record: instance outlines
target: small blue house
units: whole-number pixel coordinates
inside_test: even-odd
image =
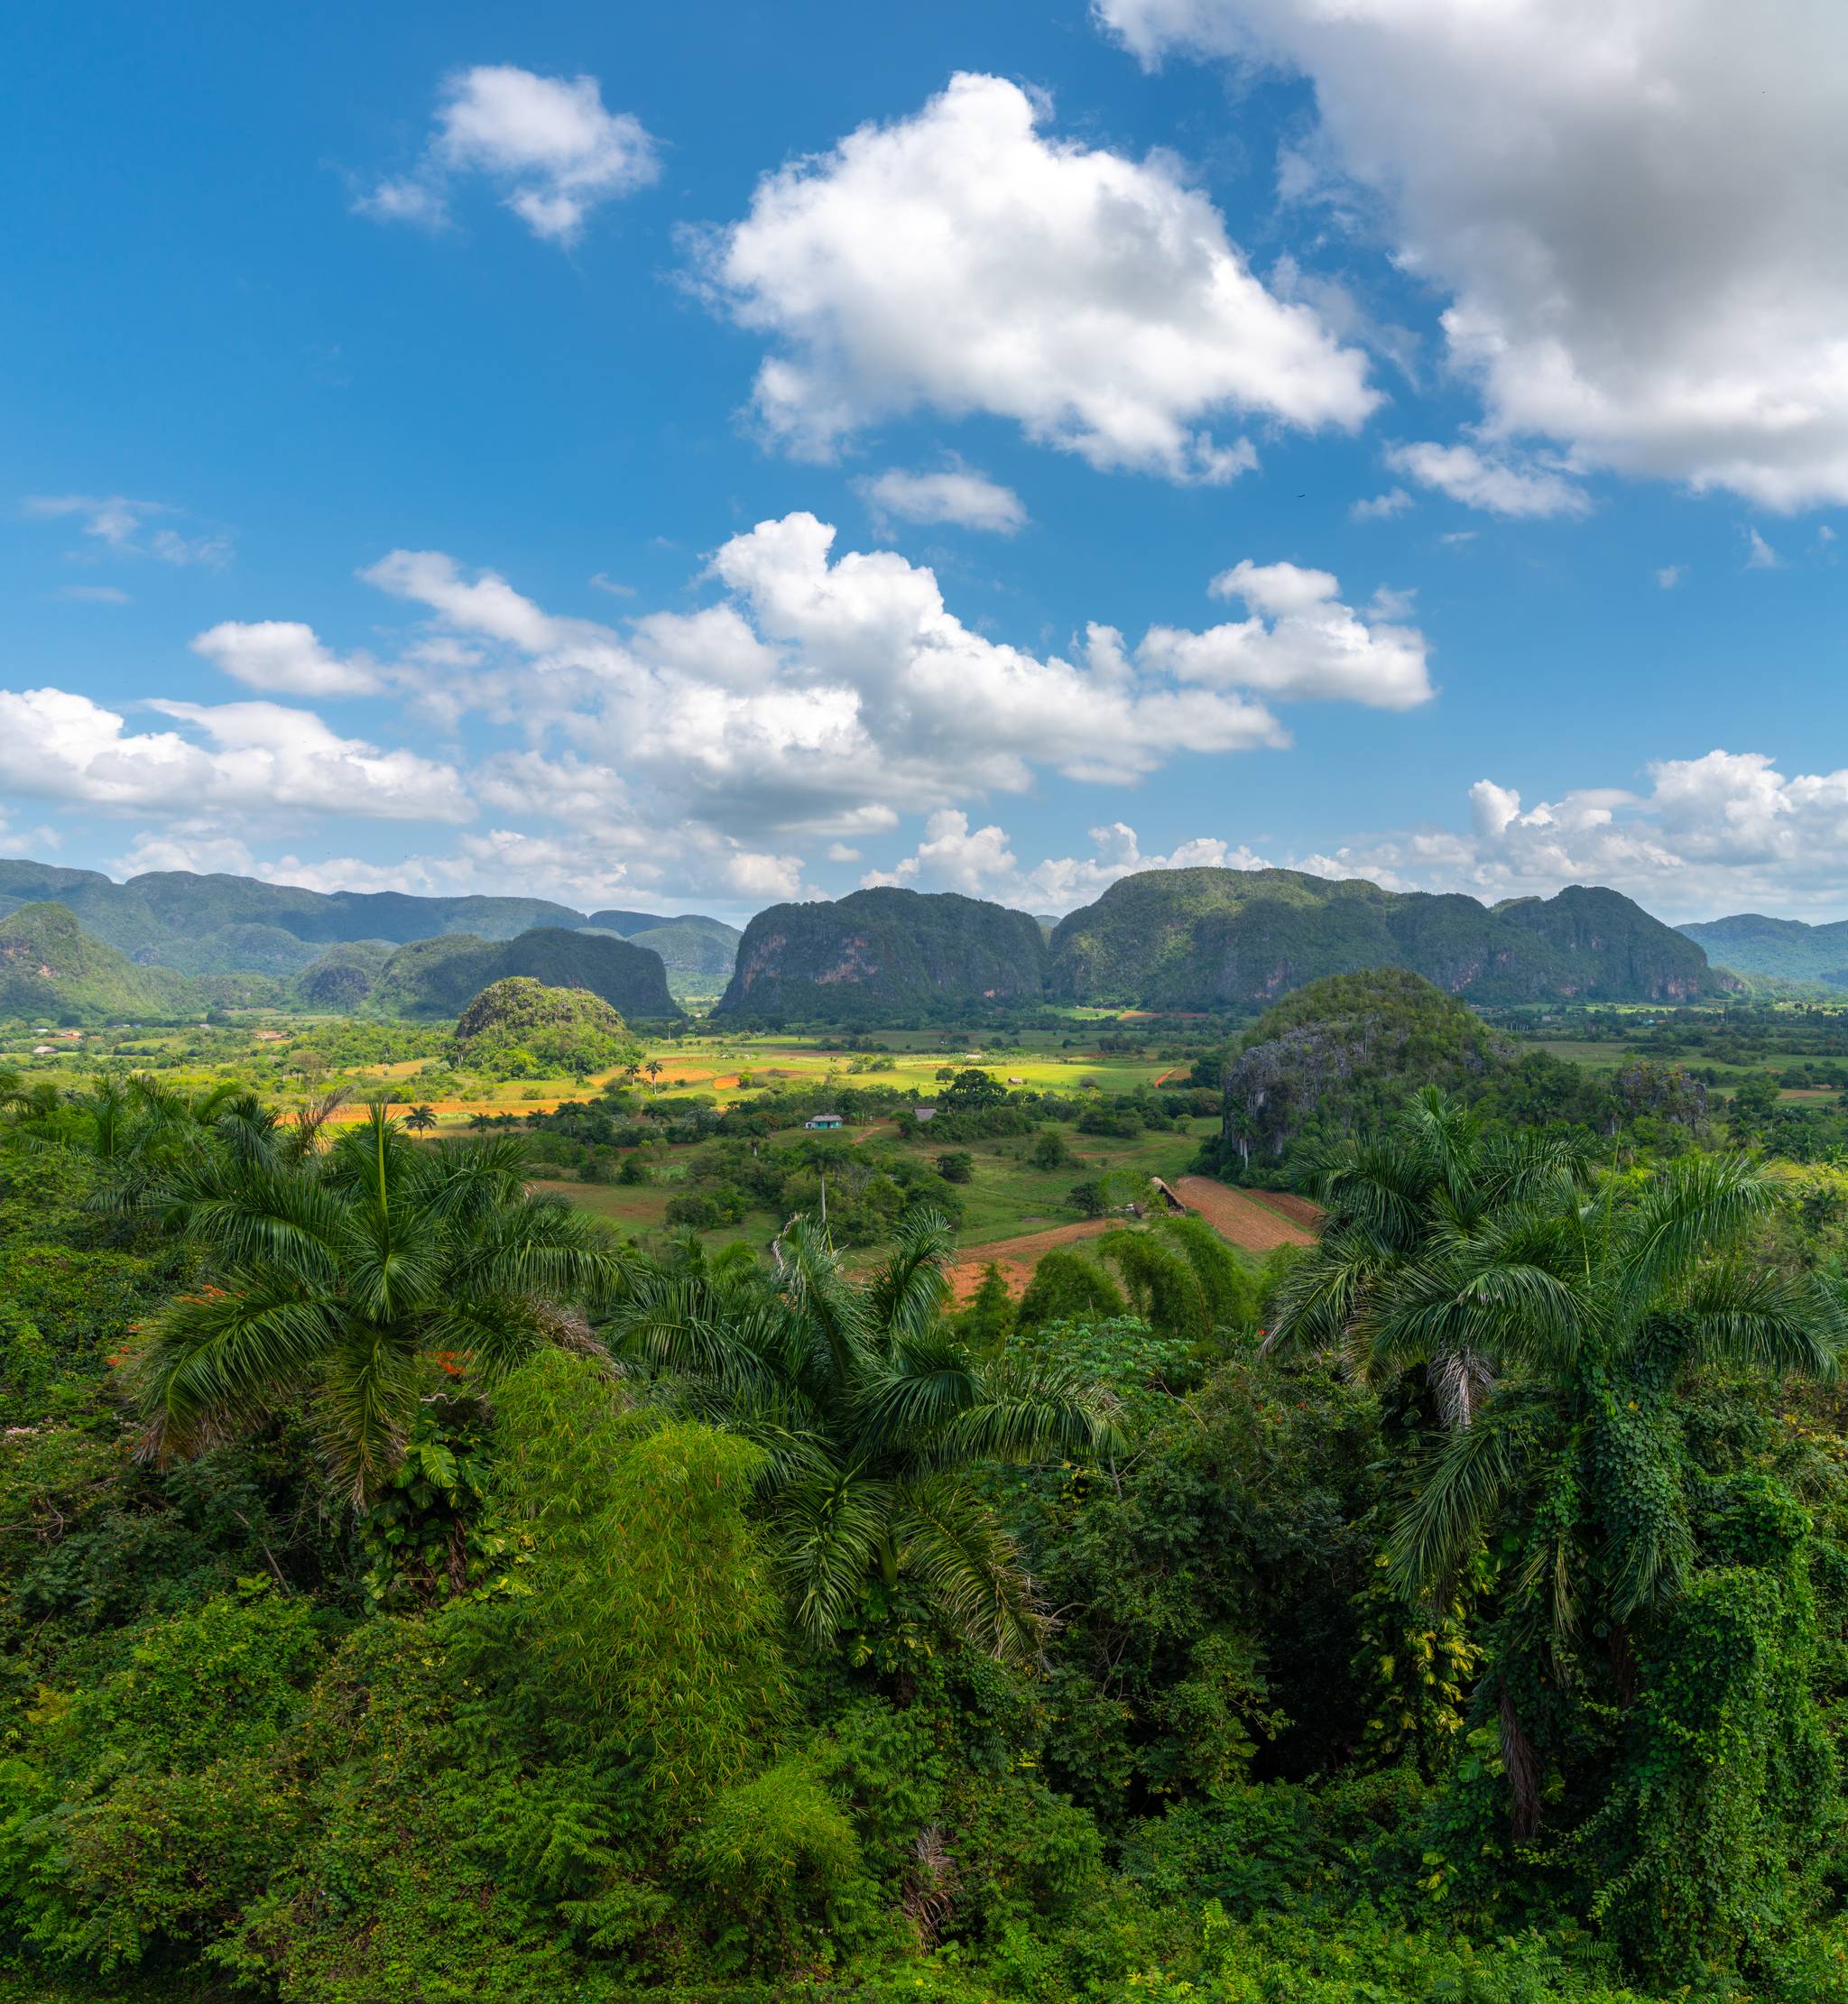
[[[831,1131],[840,1129],[844,1123],[842,1116],[830,1113],[816,1114],[805,1122],[805,1128],[813,1131]]]

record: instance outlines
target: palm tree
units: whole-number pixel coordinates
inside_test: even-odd
[[[1357,1379],[1382,1382],[1412,1367],[1423,1367],[1435,1405],[1446,1427],[1465,1428],[1492,1386],[1496,1359],[1485,1344],[1483,1321],[1465,1303],[1412,1325],[1395,1322],[1390,1339],[1378,1314],[1382,1299],[1436,1246],[1512,1206],[1570,1205],[1591,1177],[1590,1159],[1575,1141],[1533,1133],[1486,1133],[1473,1113],[1435,1086],[1413,1094],[1396,1125],[1381,1136],[1349,1144],[1326,1158],[1316,1180],[1326,1214],[1317,1246],[1291,1270],[1279,1291],[1266,1350],[1284,1353],[1312,1349],[1336,1349]]]
[[[217,1145],[238,1160],[271,1148],[276,1121],[246,1089],[232,1080],[191,1095],[147,1075],[110,1076],[90,1089],[69,1096],[73,1125],[57,1139],[36,1144],[46,1152],[69,1151],[88,1158],[97,1171],[87,1204],[91,1209],[119,1212],[135,1208],[174,1171]]]
[[[145,1455],[157,1459],[195,1452],[305,1396],[334,1478],[362,1506],[395,1468],[422,1396],[459,1371],[487,1386],[543,1344],[596,1347],[578,1308],[619,1288],[626,1262],[587,1214],[526,1193],[522,1144],[506,1138],[462,1148],[418,1149],[381,1105],[320,1154],[291,1164],[280,1148],[250,1160],[214,1149],[168,1179],[162,1200],[167,1223],[201,1254],[210,1283],[171,1303],[153,1323],[137,1364]]]
[[[650,1076],[652,1092],[658,1095],[659,1088],[659,1077],[663,1068],[661,1062],[658,1058],[651,1057],[642,1068]]]
[[[908,1578],[927,1595],[951,1630],[1003,1657],[1029,1657],[1041,1634],[1038,1604],[1012,1540],[972,1475],[979,1464],[1113,1452],[1119,1444],[1110,1397],[1067,1371],[972,1358],[942,1322],[952,1234],[940,1215],[918,1213],[901,1224],[896,1250],[866,1282],[845,1279],[824,1233],[808,1218],[795,1218],[780,1235],[775,1277],[682,1259],[638,1278],[611,1324],[618,1353],[662,1375],[676,1404],[749,1436],[767,1451],[762,1501],[798,1627],[818,1645],[830,1644],[875,1580],[890,1592]]]
[[[16,1067],[0,1067],[0,1111],[10,1114],[17,1122],[41,1119],[57,1111],[60,1104],[60,1094],[55,1085],[48,1081],[28,1087],[22,1074]]]
[[[1528,1728],[1548,1696],[1585,1678],[1590,1639],[1601,1639],[1606,1659],[1596,1670],[1619,1711],[1636,1700],[1639,1635],[1659,1631],[1698,1566],[1690,1454],[1680,1427],[1689,1375],[1705,1364],[1831,1379],[1848,1333],[1843,1307],[1819,1282],[1748,1258],[1748,1239],[1787,1198],[1782,1186],[1744,1158],[1692,1157],[1659,1173],[1639,1192],[1612,1176],[1587,1200],[1575,1165],[1548,1162],[1544,1144],[1488,1146],[1436,1101],[1425,1100],[1397,1139],[1358,1155],[1329,1184],[1335,1242],[1291,1275],[1279,1332],[1288,1344],[1326,1340],[1374,1374],[1422,1363],[1446,1423],[1391,1529],[1388,1575],[1409,1601],[1444,1602],[1477,1553],[1500,1555],[1488,1653],[1515,1836],[1529,1837],[1538,1825],[1540,1761]]]
[[[411,1131],[419,1132],[428,1131],[438,1124],[438,1120],[432,1107],[428,1104],[418,1104],[406,1117],[406,1127]]]

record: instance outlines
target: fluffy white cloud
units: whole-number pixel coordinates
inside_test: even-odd
[[[1290,190],[1343,183],[1367,190],[1403,266],[1449,294],[1444,326],[1452,361],[1480,383],[1492,438],[1543,437],[1566,444],[1577,465],[1732,489],[1783,510],[1848,496],[1848,240],[1840,224],[1848,158],[1839,80],[1848,70],[1848,10],[1817,0],[1754,10],[1723,0],[1501,0],[1490,6],[1446,0],[1093,0],[1099,17],[1148,63],[1171,50],[1287,65],[1313,79],[1321,125],[1314,143],[1292,156]]]
[[[692,610],[640,612],[618,626],[550,611],[494,571],[471,572],[443,551],[391,550],[361,575],[423,616],[383,661],[337,650],[300,622],[224,622],[196,637],[196,651],[256,689],[309,697],[395,695],[467,743],[498,731],[468,769],[337,734],[311,710],[257,699],[211,706],[150,700],[170,728],[137,730],[120,714],[54,688],[0,696],[0,786],[157,822],[143,833],[168,859],[244,856],[270,874],[270,840],[321,818],[478,822],[445,859],[425,851],[367,866],[457,889],[538,885],[568,900],[698,895],[738,908],[807,893],[801,856],[811,843],[848,862],[912,814],[929,817],[919,850],[888,873],[900,882],[1014,883],[1040,903],[1058,903],[1139,864],[1132,836],[1103,856],[1019,867],[998,828],[970,827],[966,802],[995,793],[1024,794],[1049,771],[1080,782],[1133,784],[1180,756],[1288,745],[1289,734],[1268,702],[1336,698],[1400,709],[1431,694],[1407,596],[1383,592],[1362,613],[1342,603],[1333,574],[1288,564],[1236,564],[1209,588],[1244,600],[1250,617],[1199,633],[1158,626],[1132,649],[1116,628],[1093,622],[1070,653],[1031,652],[972,630],[947,606],[934,572],[889,549],[837,552],[832,526],[798,513],[731,537],[709,559],[715,601]]]
[[[1839,917],[1848,863],[1848,772],[1785,775],[1767,754],[1715,751],[1696,759],[1659,761],[1648,767],[1649,790],[1589,786],[1526,808],[1520,790],[1484,778],[1470,789],[1468,831],[1424,828],[1354,841],[1330,854],[1291,860],[1325,874],[1366,876],[1392,887],[1462,891],[1490,899],[1551,892],[1572,882],[1610,885],[1671,920],[1711,917],[1757,909]]]
[[[79,694],[44,688],[23,691],[0,690],[0,784],[29,797],[85,804],[93,808],[190,816],[216,809],[263,819],[322,813],[388,819],[464,821],[473,810],[460,779],[452,769],[411,753],[337,736],[312,713],[258,701],[212,706],[158,700],[146,705],[186,729],[132,732],[124,716]]]
[[[1025,525],[1028,516],[1020,497],[1012,490],[971,469],[956,466],[934,472],[915,472],[894,468],[856,485],[881,522],[892,518],[917,523],[947,522],[970,529],[1011,535]]]
[[[1402,595],[1385,595],[1374,608],[1385,615],[1371,623],[1337,598],[1338,580],[1329,573],[1285,563],[1260,566],[1245,560],[1212,580],[1215,596],[1243,598],[1253,616],[1196,633],[1163,626],[1152,627],[1137,651],[1138,664],[1190,682],[1251,688],[1286,699],[1342,699],[1394,710],[1413,707],[1434,696],[1428,672],[1426,642],[1420,632],[1396,623],[1409,605]]]
[[[1261,702],[1149,660],[1131,663],[1113,631],[1096,627],[1081,660],[1038,656],[975,633],[947,608],[933,571],[889,550],[834,554],[835,529],[799,513],[733,537],[713,557],[709,572],[727,596],[699,612],[643,614],[623,633],[594,622],[554,616],[491,572],[472,577],[440,552],[393,552],[364,574],[381,587],[422,605],[474,665],[446,663],[437,674],[443,701],[474,706],[624,772],[660,821],[690,819],[756,847],[766,836],[824,836],[850,843],[892,827],[901,811],[932,812],[978,794],[1027,790],[1040,767],[1087,780],[1133,781],[1164,764],[1180,746],[1207,753],[1288,743],[1282,725]],[[1280,694],[1306,693],[1275,676]],[[1325,606],[1316,618],[1354,617]]]
[[[1181,479],[1223,481],[1256,464],[1249,441],[1215,437],[1215,424],[1252,415],[1307,428],[1358,426],[1377,404],[1361,351],[1342,346],[1311,306],[1278,298],[1252,275],[1214,206],[1162,155],[1139,161],[1040,135],[1048,106],[1003,78],[962,74],[912,117],[857,129],[827,155],[792,163],[761,182],[745,218],[704,245],[703,276],[739,323],[779,343],[756,378],[755,406],[769,431],[798,453],[827,457],[853,432],[882,418],[918,409],[1007,417],[1039,441],[1079,453],[1100,469],[1139,468]]]
[[[224,622],[197,635],[190,644],[193,650],[233,679],[265,692],[309,697],[339,697],[375,693],[381,685],[374,666],[362,655],[341,660],[328,651],[310,626],[297,622],[265,621],[254,623]]]
[[[966,813],[947,808],[929,817],[919,848],[889,872],[869,871],[861,880],[863,886],[916,884],[920,879],[932,889],[956,891],[974,897],[993,896],[993,887],[1015,880],[1019,865],[1002,828],[993,825],[972,830]]]
[[[23,504],[27,515],[45,519],[77,518],[82,532],[114,552],[132,556],[146,556],[177,566],[198,565],[217,569],[229,561],[233,549],[228,538],[220,534],[187,536],[169,526],[149,528],[150,519],[179,512],[166,504],[116,495],[65,494],[28,496]],[[110,587],[98,587],[93,596],[100,596]]]
[[[1590,510],[1590,499],[1584,489],[1549,467],[1520,466],[1504,457],[1484,455],[1469,445],[1419,442],[1388,448],[1386,459],[1395,470],[1470,507],[1511,517],[1583,516]]]
[[[654,181],[661,171],[655,143],[633,115],[606,111],[595,77],[550,78],[505,65],[476,67],[448,78],[439,95],[434,130],[419,166],[409,176],[382,180],[355,206],[375,219],[439,226],[448,220],[448,196],[454,176],[478,172],[496,185],[504,203],[540,238],[567,245],[576,239],[593,208]]]

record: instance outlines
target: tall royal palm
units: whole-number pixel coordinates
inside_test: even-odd
[[[1316,1249],[1290,1270],[1280,1292],[1266,1347],[1276,1353],[1338,1350],[1355,1376],[1378,1381],[1422,1366],[1437,1411],[1446,1427],[1465,1428],[1493,1384],[1498,1361],[1483,1302],[1468,1300],[1436,1306],[1419,1321],[1382,1320],[1381,1306],[1439,1247],[1467,1238],[1493,1218],[1569,1209],[1590,1179],[1590,1161],[1575,1143],[1557,1137],[1487,1131],[1467,1109],[1434,1086],[1412,1095],[1397,1122],[1385,1133],[1349,1144],[1326,1159],[1317,1187],[1327,1213]],[[1501,1288],[1520,1290],[1524,1278],[1512,1263],[1498,1277]]]
[[[955,1631],[1003,1657],[1031,1654],[1040,1633],[1037,1602],[1012,1540],[974,1477],[980,1464],[1111,1452],[1118,1443],[1109,1399],[1072,1372],[973,1358],[942,1324],[951,1235],[942,1218],[929,1214],[906,1220],[892,1255],[863,1284],[845,1279],[821,1229],[799,1217],[781,1235],[776,1277],[678,1262],[639,1279],[614,1317],[614,1337],[620,1353],[661,1375],[669,1396],[694,1412],[746,1435],[766,1450],[765,1510],[798,1626],[818,1643],[832,1641],[873,1582],[918,1585]]]
[[[420,1399],[449,1367],[486,1386],[543,1344],[589,1344],[582,1309],[621,1286],[625,1266],[593,1219],[555,1200],[527,1195],[522,1143],[508,1138],[468,1146],[416,1146],[381,1106],[322,1153],[292,1161],[283,1147],[243,1155],[222,1146],[204,1150],[163,1189],[167,1221],[199,1251],[207,1283],[171,1304],[150,1326],[137,1365],[147,1453],[157,1457],[193,1452],[296,1399],[304,1400],[335,1478],[362,1505],[395,1467]]]
[[[1489,1643],[1512,1827],[1522,1837],[1538,1826],[1541,1765],[1530,1726],[1566,1682],[1594,1676],[1620,1708],[1633,1697],[1640,1672],[1637,1642],[1666,1621],[1702,1562],[1690,1495],[1694,1461],[1681,1429],[1687,1378],[1704,1365],[1829,1378],[1848,1333],[1841,1305],[1825,1287],[1751,1255],[1751,1239],[1786,1198],[1781,1184],[1744,1158],[1688,1157],[1637,1185],[1613,1176],[1589,1196],[1534,1153],[1510,1172],[1483,1170],[1491,1156],[1479,1148],[1452,1188],[1431,1174],[1442,1156],[1418,1119],[1373,1153],[1368,1173],[1329,1181],[1338,1239],[1296,1272],[1280,1333],[1295,1345],[1322,1339],[1372,1370],[1414,1365],[1469,1381],[1391,1527],[1390,1575],[1410,1600],[1445,1593],[1476,1552],[1498,1554]]]

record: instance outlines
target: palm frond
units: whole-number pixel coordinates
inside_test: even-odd
[[[1453,1432],[1394,1524],[1390,1580],[1409,1601],[1440,1593],[1455,1575],[1493,1517],[1501,1500],[1521,1481],[1535,1449],[1533,1418],[1515,1403],[1492,1402],[1470,1427]]]
[[[781,1290],[799,1327],[808,1335],[809,1353],[804,1373],[832,1383],[841,1396],[846,1395],[877,1347],[864,1295],[843,1279],[836,1254],[816,1221],[799,1215],[787,1223],[780,1238],[782,1265],[780,1277]]]
[[[1744,1233],[1787,1200],[1784,1187],[1746,1157],[1696,1155],[1673,1162],[1652,1178],[1630,1212],[1618,1222],[1612,1251],[1622,1311],[1631,1316],[1665,1290],[1685,1280],[1702,1259],[1729,1251]]]
[[[1680,1334],[1689,1362],[1741,1365],[1779,1376],[1796,1375],[1832,1383],[1848,1339],[1848,1314],[1836,1292],[1812,1278],[1792,1279],[1772,1268],[1735,1259],[1710,1263],[1695,1277],[1681,1302],[1663,1318]]]
[[[925,1451],[926,1458],[939,1467],[980,1461],[1033,1463],[1071,1456],[1109,1458],[1126,1450],[1120,1403],[1113,1393],[1064,1365],[1005,1358],[981,1366],[971,1377],[967,1399]]]
[[[894,1250],[874,1272],[866,1291],[866,1313],[873,1325],[898,1340],[920,1336],[933,1325],[949,1295],[946,1269],[955,1251],[955,1234],[949,1220],[935,1210],[922,1209],[909,1213],[897,1226]]]
[[[903,1566],[932,1597],[952,1631],[1003,1660],[1029,1662],[1038,1655],[1044,1637],[1044,1621],[1030,1578],[1024,1570],[1017,1546],[990,1506],[967,1483],[947,1474],[903,1484],[892,1510]]]
[[[779,1495],[774,1519],[776,1566],[791,1597],[794,1624],[810,1641],[826,1646],[847,1621],[884,1547],[891,1548],[893,1509],[898,1492],[892,1484],[832,1469],[790,1484]]]
[[[313,1418],[329,1470],[356,1507],[368,1502],[401,1461],[424,1369],[413,1331],[402,1325],[376,1326],[348,1322],[342,1325],[337,1339],[321,1352]]]
[[[331,1322],[324,1306],[268,1276],[248,1273],[172,1302],[152,1325],[147,1343],[131,1367],[131,1381],[145,1426],[142,1452],[155,1459],[192,1452],[228,1429],[253,1425],[307,1380],[329,1340]]]

